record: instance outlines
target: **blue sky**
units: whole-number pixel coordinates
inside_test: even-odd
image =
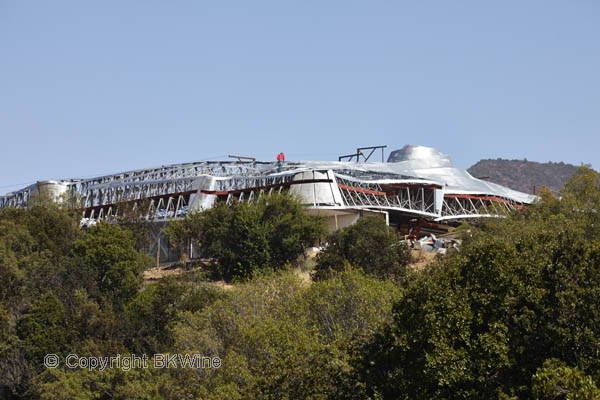
[[[391,151],[408,143],[432,146],[450,155],[458,166],[466,168],[484,157],[589,163],[600,169],[600,2],[595,0],[565,1],[214,1],[0,1],[0,194],[37,180],[87,176],[237,154],[271,160],[282,150],[289,159],[334,159],[361,146],[386,144]]]

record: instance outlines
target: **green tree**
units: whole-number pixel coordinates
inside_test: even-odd
[[[372,395],[380,395],[384,398],[494,398],[504,394],[527,398],[531,396],[531,378],[547,359],[554,358],[578,367],[584,374],[593,375],[600,367],[600,241],[583,235],[589,228],[590,219],[582,219],[583,209],[574,210],[569,203],[549,200],[504,219],[489,220],[478,227],[471,227],[459,252],[409,277],[403,295],[394,307],[394,317],[387,328],[375,336],[364,350],[360,368],[361,378]]]
[[[313,244],[325,231],[325,224],[321,217],[308,215],[299,199],[287,193],[275,193],[263,196],[253,203],[236,203],[232,205],[217,203],[215,207],[199,213],[189,215],[185,220],[172,222],[166,231],[170,239],[181,246],[189,240],[198,240],[201,252],[205,256],[213,259],[222,275],[226,279],[248,279],[260,271],[283,269],[286,264],[295,263],[298,257],[302,255],[305,248]]]
[[[50,290],[56,290],[62,287],[61,280],[63,276],[62,270],[64,258],[68,256],[75,240],[82,236],[77,220],[72,212],[50,202],[43,202],[39,199],[27,209],[19,209],[7,208],[0,211],[0,277],[3,283],[0,288],[0,299],[12,303],[17,307],[22,306],[24,296],[39,296]]]
[[[285,272],[255,279],[232,290],[228,296],[195,313],[185,313],[175,327],[175,351],[179,353],[201,351],[207,355],[218,355],[223,361],[223,367],[214,371],[200,371],[178,370],[176,380],[186,388],[188,397],[223,399],[275,398],[280,399],[309,398],[313,399],[344,398],[347,392],[341,389],[354,386],[349,379],[351,368],[349,361],[355,344],[360,343],[381,327],[391,314],[391,307],[398,294],[398,285],[368,277],[355,270],[340,273],[327,281],[314,283],[308,287],[292,272]]]
[[[43,199],[37,199],[28,205],[27,209],[8,208],[0,210],[0,299],[5,312],[2,319],[4,329],[0,346],[0,391],[13,394],[23,393],[31,377],[41,366],[40,360],[46,352],[62,350],[69,339],[70,331],[66,329],[67,323],[66,311],[61,301],[69,290],[64,280],[64,260],[69,258],[70,251],[75,240],[84,234],[79,230],[78,221],[73,213],[58,205]]]
[[[582,212],[590,212],[594,210],[598,210],[600,206],[600,174],[592,169],[588,166],[582,166],[577,168],[574,174],[567,182],[561,192],[561,194],[567,206],[575,208]]]
[[[600,389],[591,377],[586,375],[578,367],[569,367],[559,360],[555,359],[545,361],[543,365],[532,378],[532,394],[535,399],[544,400],[575,400],[600,399]]]
[[[65,312],[63,305],[57,297],[51,293],[47,293],[46,295],[34,302],[30,309],[20,317],[17,323],[17,335],[22,341],[26,352],[35,360],[39,362],[45,354],[58,354],[65,350],[65,347],[69,340],[70,333],[67,328]]]
[[[18,224],[9,219],[0,217],[0,278],[2,282],[0,286],[0,300],[5,301],[19,294],[24,286],[27,274],[27,263],[33,253],[33,239],[25,226]],[[3,217],[7,216],[4,213]]]
[[[88,292],[99,300],[106,299],[118,309],[122,308],[137,292],[140,287],[144,268],[151,263],[151,259],[138,253],[135,248],[135,242],[130,232],[114,224],[101,223],[91,228],[83,238],[75,242],[73,252],[75,259],[70,271],[72,276],[86,286]]]
[[[198,312],[216,300],[224,296],[222,290],[211,284],[207,283],[196,284],[180,282],[172,278],[166,277],[138,292],[136,296],[127,305],[124,313],[128,326],[126,341],[130,350],[137,353],[151,354],[168,351],[173,343],[172,331],[173,325],[178,321],[177,315],[182,312]]]
[[[566,184],[561,193],[562,198],[560,203],[564,213],[570,213],[570,217],[576,222],[581,230],[581,234],[585,237],[592,240],[597,239],[600,235],[600,174],[587,166],[580,166]]]
[[[382,279],[386,278],[399,279],[405,272],[405,268],[410,260],[410,252],[407,246],[400,244],[398,236],[392,228],[388,227],[382,218],[369,217],[359,219],[355,224],[341,230],[332,233],[327,236],[327,247],[318,257],[314,275],[316,279],[325,279],[336,271],[346,269],[348,265],[362,268],[364,272]]]
[[[135,368],[127,371],[117,368],[108,368],[102,371],[81,369],[69,370],[59,368],[55,369],[47,369],[32,380],[29,395],[34,398],[44,400],[76,400],[133,399],[147,400],[178,399],[182,398],[180,394],[181,390],[176,382],[163,370],[152,368],[152,362],[148,361],[149,368]],[[128,354],[122,354],[124,358]]]

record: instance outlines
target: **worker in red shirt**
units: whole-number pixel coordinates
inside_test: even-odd
[[[278,171],[281,172],[282,170],[282,165],[285,160],[285,157],[283,152],[280,152],[277,156]]]

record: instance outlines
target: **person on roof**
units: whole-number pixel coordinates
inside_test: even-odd
[[[277,155],[277,159],[278,171],[281,172],[282,170],[282,165],[285,161],[285,157],[283,152],[281,152]]]

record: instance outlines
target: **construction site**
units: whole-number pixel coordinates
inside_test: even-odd
[[[325,217],[331,231],[351,225],[361,217],[379,216],[403,235],[415,239],[431,233],[442,234],[466,220],[499,217],[510,211],[527,206],[535,201],[536,196],[520,192],[471,176],[466,170],[456,167],[449,156],[433,148],[415,145],[406,145],[400,149],[392,151],[384,162],[386,145],[358,148],[355,153],[340,156],[337,161],[286,161],[282,152],[275,161],[258,161],[252,157],[230,156],[231,160],[184,163],[131,171],[85,179],[68,179],[40,181],[22,189],[0,196],[0,207],[25,207],[35,196],[44,195],[58,201],[77,199],[72,203],[81,213],[81,227],[90,226],[102,220],[118,220],[125,204],[131,207],[144,219],[159,227],[174,219],[184,218],[189,212],[197,212],[210,208],[217,202],[251,202],[263,195],[277,191],[289,191],[299,196],[307,208],[307,212]],[[161,237],[159,228],[149,252],[167,261],[171,258],[168,241]]]

